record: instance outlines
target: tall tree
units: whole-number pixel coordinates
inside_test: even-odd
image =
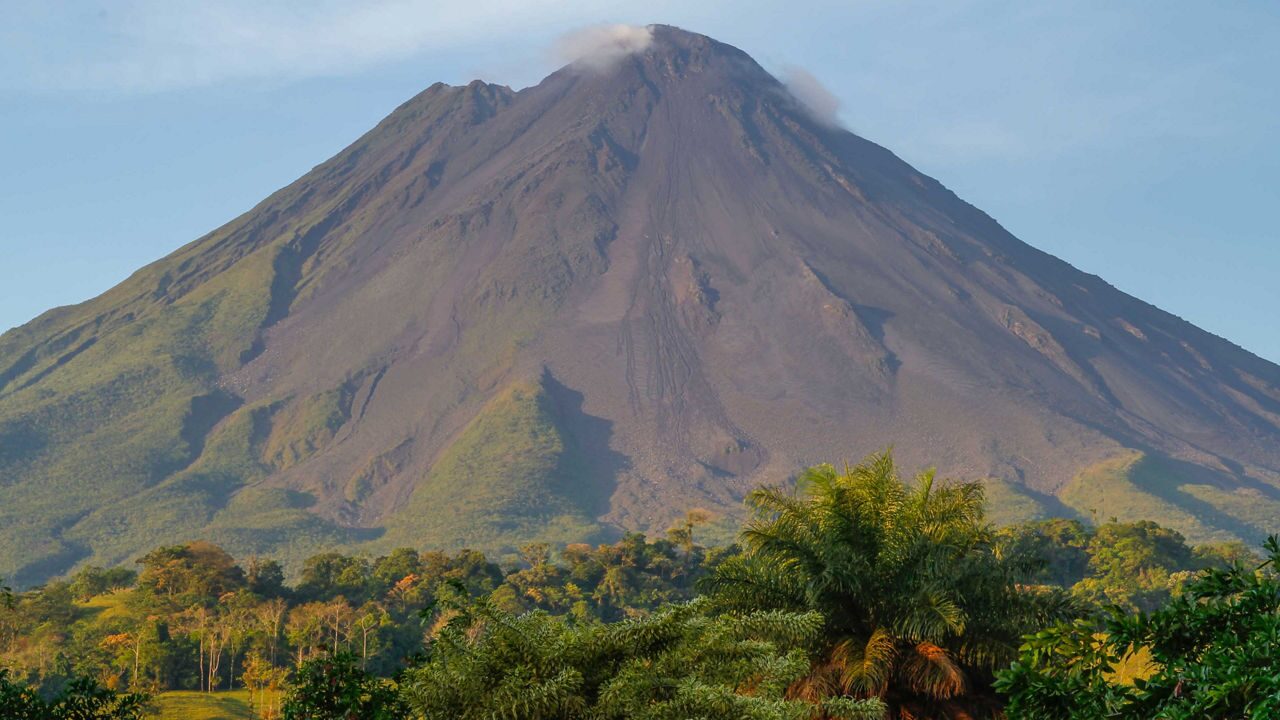
[[[265,639],[270,663],[275,666],[277,660],[277,651],[284,625],[284,619],[288,609],[288,603],[283,598],[275,597],[254,606],[252,611],[261,637]]]
[[[746,553],[723,563],[707,582],[715,600],[725,607],[817,611],[824,620],[822,639],[810,672],[790,689],[793,695],[812,698],[844,695],[885,699],[894,717],[956,718],[996,714],[999,704],[990,687],[994,671],[1015,658],[1021,635],[1072,609],[1068,599],[1060,593],[1021,591],[1017,583],[1024,569],[998,551],[991,528],[984,520],[982,486],[975,483],[942,484],[929,471],[919,474],[909,486],[902,481],[888,451],[839,472],[830,464],[809,468],[799,478],[796,490],[760,489],[748,496],[755,513],[742,535]]]
[[[225,593],[244,587],[244,573],[231,556],[218,546],[201,540],[183,545],[160,547],[137,560],[143,567],[137,578],[138,585],[157,598],[179,607],[198,603],[212,605]]]

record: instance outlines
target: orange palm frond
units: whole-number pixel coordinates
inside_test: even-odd
[[[945,649],[934,644],[922,641],[914,647],[912,652],[905,658],[901,668],[901,674],[905,685],[913,691],[933,698],[944,699],[958,696],[966,691],[967,683],[965,673]]]

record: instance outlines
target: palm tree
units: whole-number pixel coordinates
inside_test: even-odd
[[[893,718],[999,716],[991,684],[994,671],[1015,658],[1021,635],[1071,610],[1063,596],[1018,587],[1021,563],[1003,556],[985,519],[982,487],[978,483],[937,484],[932,470],[917,475],[911,487],[901,482],[890,451],[838,472],[832,465],[819,465],[802,472],[794,492],[772,487],[756,490],[747,497],[755,515],[742,534],[745,554],[723,564],[707,582],[713,598],[724,607],[820,612],[826,625],[809,673],[789,689],[790,695],[812,699],[835,696],[878,697],[885,701]]]

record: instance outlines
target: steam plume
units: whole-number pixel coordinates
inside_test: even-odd
[[[801,67],[791,66],[784,69],[782,80],[793,97],[807,110],[814,119],[829,126],[840,127],[841,123],[839,118],[840,100],[830,91],[811,73]]]
[[[554,52],[558,59],[576,66],[597,71],[606,69],[614,63],[630,54],[642,51],[652,42],[653,35],[652,28],[621,24],[592,26],[571,32],[561,37],[555,45]]]

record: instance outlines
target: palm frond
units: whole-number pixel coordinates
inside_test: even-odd
[[[945,649],[937,645],[925,642],[917,644],[904,658],[901,665],[900,674],[905,686],[915,692],[936,699],[952,698],[965,692],[967,685],[966,675],[960,666]]]
[[[897,643],[892,634],[883,628],[877,628],[864,643],[846,639],[836,644],[831,651],[831,665],[840,671],[840,685],[844,692],[868,696],[878,696],[883,694],[893,673],[897,657]]]

